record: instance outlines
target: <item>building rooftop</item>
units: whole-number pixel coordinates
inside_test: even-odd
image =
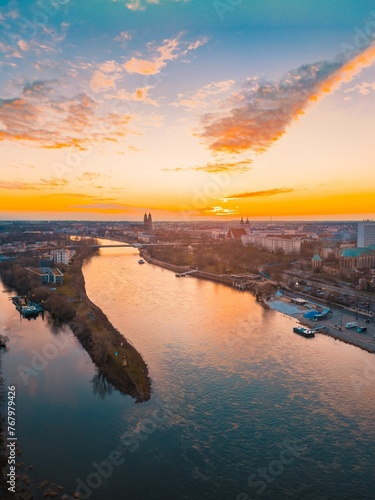
[[[312,261],[317,262],[322,262],[322,259],[318,253],[317,253],[313,256]]]
[[[368,255],[374,252],[375,248],[374,249],[357,247],[358,248],[348,248],[344,249],[341,255],[342,258],[357,258],[364,255]]]
[[[233,228],[229,230],[228,235],[230,231],[231,232],[234,238],[239,238],[244,235],[247,235],[247,233],[245,229],[243,228]]]

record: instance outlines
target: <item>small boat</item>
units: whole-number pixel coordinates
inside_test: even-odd
[[[367,331],[367,327],[358,327],[356,331],[359,333],[362,333]]]
[[[39,311],[38,310],[35,306],[23,306],[22,308],[21,306],[20,313],[21,313],[23,317],[29,319],[29,318],[33,318],[35,319],[38,315]]]
[[[358,326],[358,323],[354,321],[352,322],[347,322],[345,325],[345,326],[347,329],[354,328]]]
[[[294,327],[293,328],[293,332],[297,333],[307,338],[311,338],[315,336],[315,332],[312,330],[307,330],[306,328],[298,326]]]
[[[139,261],[138,259],[138,264],[143,264],[146,262],[142,259],[140,259]]]
[[[177,277],[185,277],[185,274],[177,273],[174,275]]]

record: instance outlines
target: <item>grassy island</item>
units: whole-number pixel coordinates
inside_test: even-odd
[[[111,384],[122,393],[132,396],[138,402],[146,401],[150,398],[151,384],[146,363],[138,352],[110,322],[102,310],[93,303],[87,296],[82,268],[84,261],[95,253],[87,243],[82,242],[72,263],[64,268],[64,284],[54,289],[41,285],[25,271],[21,262],[14,263],[0,269],[1,276],[5,285],[16,290],[18,294],[26,295],[36,302],[43,303],[45,309],[51,313],[52,317],[67,324],[85,349],[98,369]]]

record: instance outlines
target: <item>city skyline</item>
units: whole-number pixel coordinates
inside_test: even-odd
[[[0,138],[1,159],[0,216],[3,220],[22,219],[141,220],[145,211],[152,212],[154,220],[234,220],[244,217],[254,220],[361,220],[375,218],[372,134],[375,112],[375,44],[375,11],[371,2],[308,2],[297,6],[288,0],[282,6],[273,0],[261,2],[150,0],[77,2],[66,0],[45,3],[13,1],[0,3],[1,49]]]

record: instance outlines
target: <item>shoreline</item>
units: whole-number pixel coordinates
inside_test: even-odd
[[[148,368],[142,357],[135,348],[112,324],[100,308],[90,300],[87,294],[83,272],[84,259],[78,255],[67,273],[72,277],[71,286],[75,293],[74,302],[76,313],[73,319],[63,320],[70,328],[81,344],[88,353],[97,368],[114,387],[124,394],[132,397],[138,402],[143,402],[149,400],[151,395],[151,381],[149,377]],[[103,357],[102,350],[108,354],[107,358]],[[95,342],[99,342],[99,349]]]
[[[244,280],[232,277],[234,276],[225,276],[198,270],[191,274],[191,276],[221,284],[228,286],[232,288],[236,288],[234,284],[240,285]],[[192,270],[188,268],[189,267],[172,264],[152,258],[148,254],[147,250],[140,249],[140,256],[149,263],[176,273],[185,273]],[[247,291],[257,296],[257,289],[262,289],[266,283],[260,283],[254,280],[251,285],[243,291]],[[258,302],[263,306],[267,308],[267,304],[261,300]]]
[[[348,330],[340,330],[332,325],[326,325],[326,321],[313,322],[303,317],[303,310],[300,314],[302,317],[297,317],[297,315],[287,313],[287,312],[270,307],[268,301],[260,300],[259,303],[263,306],[286,316],[293,318],[301,324],[311,329],[319,325],[322,326],[326,326],[326,328],[315,333],[323,334],[330,337],[361,349],[373,354],[375,353],[375,338],[371,337],[369,343],[367,338],[362,334],[355,334],[358,335],[362,335],[362,337],[352,337]],[[148,255],[147,251],[141,250],[140,255],[149,263],[178,273],[182,273],[187,271],[186,267],[167,263],[153,258]],[[220,283],[232,287],[235,280],[231,277],[226,277],[204,272],[205,271],[197,271],[191,275],[198,278]],[[334,314],[339,312],[339,316],[343,316],[344,312],[335,310]],[[246,290],[253,293],[255,290]]]
[[[66,290],[63,285],[56,290],[53,295],[63,300],[68,299],[75,310],[74,318],[67,318],[59,317],[50,313],[52,318],[59,323],[67,325],[82,347],[87,352],[95,366],[95,370],[103,375],[107,382],[122,394],[132,397],[136,403],[141,403],[149,400],[151,396],[151,382],[147,365],[142,357],[129,341],[115,328],[101,309],[87,296],[83,271],[83,266],[86,259],[79,254],[65,274],[69,283]],[[22,462],[17,462],[16,493],[9,493],[8,488],[4,474],[9,472],[8,459],[6,452],[5,429],[5,419],[0,413],[0,471],[1,475],[0,488],[0,495],[4,500],[11,498],[29,500],[35,495],[50,496],[64,495],[62,489],[54,483],[47,480],[43,481],[31,482],[28,471],[33,466],[27,466]],[[106,340],[100,347],[118,351],[118,356],[111,355],[106,358],[101,358],[96,347],[94,340],[99,334]],[[4,381],[1,376],[1,354],[0,357],[0,404],[4,406],[5,392]],[[17,447],[17,456],[21,454],[21,450]],[[124,366],[123,356],[125,356],[127,362]],[[18,293],[16,289],[9,290]]]
[[[151,381],[146,363],[132,344],[115,328],[101,309],[91,301],[87,294],[83,272],[83,266],[86,260],[94,255],[94,251],[82,252],[77,253],[75,258],[65,271],[64,278],[64,284],[49,292],[44,304],[44,308],[56,323],[63,323],[69,326],[72,332],[89,355],[96,368],[114,388],[125,395],[129,395],[138,402],[148,401],[151,396]],[[29,290],[28,294],[33,294],[40,285],[33,285]],[[19,294],[16,283],[11,287]]]
[[[285,301],[274,299],[267,302],[271,309],[292,318],[302,325],[309,329],[313,329],[319,326],[324,328],[314,333],[318,334],[322,334],[356,347],[360,348],[370,353],[375,353],[375,348],[374,327],[373,322],[365,325],[372,330],[364,333],[360,333],[356,332],[356,328],[348,329],[343,326],[347,322],[355,320],[353,316],[354,312],[328,303],[326,305],[331,311],[327,317],[318,321],[313,321],[303,317],[304,313],[312,308],[303,308],[303,306],[293,306],[293,310],[288,311],[289,308]],[[305,300],[312,305],[323,307],[315,301],[314,298]],[[364,321],[365,317],[356,320],[359,323]],[[287,295],[282,294],[284,298],[292,298]],[[283,301],[283,306],[280,305]]]
[[[350,337],[350,330],[340,330],[328,325],[326,328],[315,333],[318,334],[323,334],[330,337],[345,343],[359,348],[374,355],[375,351],[375,342],[371,345],[362,338]],[[304,318],[298,321],[309,328],[314,328],[317,324]]]

